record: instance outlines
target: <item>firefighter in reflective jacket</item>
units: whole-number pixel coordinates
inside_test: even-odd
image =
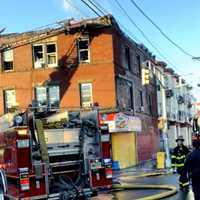
[[[186,175],[188,173],[192,181],[192,187],[194,194],[195,200],[200,200],[200,141],[197,139],[193,141],[193,145],[194,149],[187,157],[185,163],[185,171]]]
[[[179,179],[179,184],[180,190],[188,190],[189,186],[189,182],[187,176],[184,172],[184,164],[186,157],[189,152],[189,149],[183,144],[184,140],[183,136],[180,136],[176,139],[177,145],[174,149],[171,157],[172,161],[172,166],[175,172],[175,169],[180,176]]]

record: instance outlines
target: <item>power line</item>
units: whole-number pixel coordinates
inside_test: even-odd
[[[104,7],[99,4],[97,0],[93,0],[94,3],[95,1],[95,3],[104,13],[109,14],[109,13]]]
[[[137,29],[142,35],[151,46],[157,51],[160,56],[176,69],[179,71],[180,71],[174,64],[165,57],[162,53],[153,43],[147,36],[143,31],[133,20],[122,6],[119,2],[120,1],[116,0],[115,1],[120,9],[121,9],[126,16],[130,21]]]
[[[91,10],[99,17],[102,17],[95,9],[84,0],[81,0],[82,4],[83,3]]]
[[[103,15],[107,15],[110,13],[108,11],[95,0],[93,0],[93,1],[92,3],[97,5],[94,6],[97,7],[98,11],[99,9]],[[121,22],[117,20],[117,22],[128,34],[129,32],[129,36],[130,34],[134,39],[136,41],[139,43],[140,43],[139,39],[132,33],[130,33],[132,32],[128,30],[124,25],[120,23]],[[91,0],[87,0],[91,2],[92,0]]]
[[[169,59],[165,57],[162,53],[156,46],[156,45],[153,44],[142,30],[132,19],[125,10],[120,4],[117,0],[116,0],[116,4],[117,3],[119,7],[124,13],[125,14],[126,12],[126,15],[129,19],[140,32],[143,36],[158,53],[161,57],[165,60],[178,71],[180,72],[180,71]],[[107,14],[109,13],[99,4],[95,1],[95,4],[94,1],[90,0],[87,0],[97,9],[98,9],[99,12],[102,12],[100,13],[104,15]],[[137,37],[132,34],[126,27],[119,23],[121,27],[123,27],[127,32],[131,33],[132,37],[137,41],[139,41]],[[88,7],[91,9],[90,7],[92,6]],[[92,11],[94,12],[93,9]]]
[[[103,12],[102,9],[99,8],[92,0],[88,0],[102,15],[106,15],[105,14],[104,10]]]
[[[183,53],[186,55],[192,57],[192,58],[196,57],[194,56],[190,53],[187,51],[182,47],[171,39],[156,23],[150,18],[134,0],[130,0],[133,5],[139,10],[146,19],[148,19],[148,22],[149,20],[151,24],[164,36],[169,42]]]

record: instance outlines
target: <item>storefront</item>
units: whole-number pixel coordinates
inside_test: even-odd
[[[109,131],[111,135],[112,155],[112,157],[113,161],[118,162],[120,168],[125,168],[136,165],[137,163],[137,154],[136,133],[141,132],[141,120],[137,117],[126,115],[122,113],[113,113],[111,114],[103,114],[101,117],[102,123],[107,123],[109,127]]]

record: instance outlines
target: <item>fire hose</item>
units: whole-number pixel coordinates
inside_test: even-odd
[[[172,196],[177,193],[177,189],[175,186],[171,185],[145,185],[147,184],[142,185],[130,183],[127,183],[128,178],[130,180],[134,178],[141,178],[155,176],[166,175],[166,173],[159,172],[157,173],[150,173],[142,175],[136,176],[132,176],[121,178],[121,183],[112,185],[114,186],[112,191],[127,190],[145,190],[149,189],[168,190],[166,191],[158,194],[150,195],[152,196],[143,197],[135,200],[157,200],[171,196]]]

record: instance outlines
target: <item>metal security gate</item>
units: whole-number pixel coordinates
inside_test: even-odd
[[[112,152],[113,160],[119,162],[119,167],[121,168],[125,168],[133,166],[137,164],[137,157],[136,138],[136,134],[133,132],[125,132],[121,133],[112,133]]]

